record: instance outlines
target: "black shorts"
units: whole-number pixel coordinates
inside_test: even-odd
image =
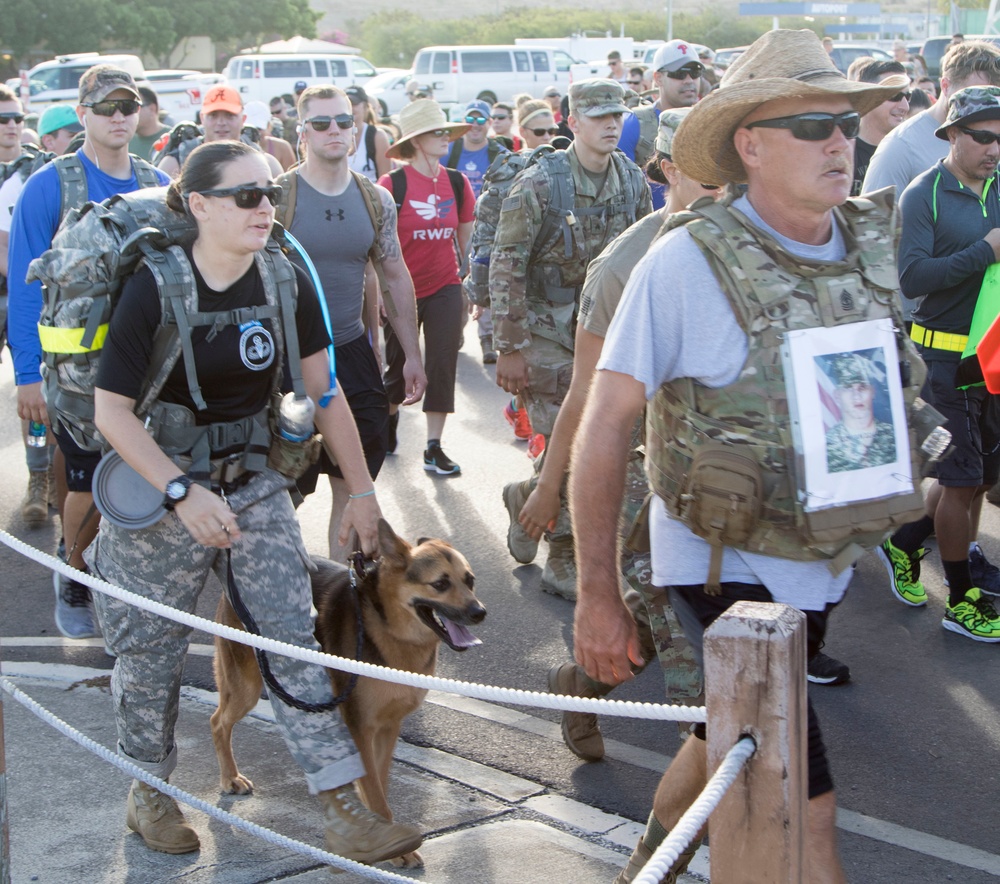
[[[723,583],[720,595],[708,595],[701,585],[669,587],[671,603],[699,665],[703,669],[703,633],[716,618],[737,601],[773,602],[773,598],[767,589],[760,584]],[[808,795],[810,799],[829,792],[834,788],[818,719],[810,700],[807,699],[808,781]],[[804,611],[807,623],[807,658],[811,659],[821,647],[829,614],[834,606],[829,604],[824,611]],[[705,739],[705,726],[700,724],[692,730],[695,736]]]
[[[67,487],[70,492],[79,492],[92,493],[93,475],[103,455],[99,452],[90,452],[80,448],[75,442],[69,432],[56,420],[54,424],[56,442],[64,457]]]
[[[375,355],[366,334],[335,348],[337,382],[341,395],[345,395],[357,426],[369,473],[374,481],[385,460],[388,441],[388,401]],[[324,448],[318,461],[298,479],[296,485],[303,497],[315,491],[318,475],[322,473],[343,479],[339,466],[333,464]]]
[[[965,390],[955,389],[955,374],[959,363],[932,359],[927,362],[927,375],[922,392],[923,397],[947,418],[945,427],[952,435],[953,453],[935,465],[931,473],[942,485],[950,487],[971,487],[995,484],[1000,473],[1000,397],[988,392],[985,387],[971,387]]]

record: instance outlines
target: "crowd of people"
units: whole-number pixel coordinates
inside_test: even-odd
[[[995,394],[964,374],[983,276],[1000,258],[1000,49],[959,39],[944,57],[939,84],[913,58],[857,59],[844,76],[812,32],[775,30],[760,38],[723,73],[683,39],[662,44],[648,69],[609,54],[607,75],[494,104],[474,99],[455,122],[415,78],[397,120],[379,120],[364,88],[298,84],[294,94],[248,105],[225,83],[207,91],[198,123],[167,128],[158,120],[156,95],[113,66],[96,66],[81,79],[78,107],[45,110],[32,148],[18,96],[0,86],[0,260],[29,480],[21,515],[37,526],[58,508],[65,561],[154,599],[192,612],[212,570],[242,603],[263,635],[314,649],[308,567],[293,501],[312,493],[322,472],[332,485],[329,555],[377,554],[377,475],[397,446],[400,408],[423,402],[427,434],[422,467],[436,478],[463,474],[443,445],[447,417],[455,411],[458,355],[470,315],[497,385],[512,397],[501,414],[534,454],[531,473],[504,485],[507,548],[517,562],[530,563],[547,542],[541,588],[575,603],[574,662],[551,661],[551,691],[601,697],[658,658],[670,700],[698,697],[704,630],[736,600],[785,602],[806,615],[809,681],[835,685],[850,680],[849,665],[821,652],[829,621],[866,549],[883,561],[894,596],[911,607],[929,604],[919,571],[933,533],[949,588],[942,628],[978,642],[1000,642],[1000,574],[977,541],[982,503],[1000,478],[1000,411]],[[50,248],[63,220],[86,202],[167,184],[162,210],[190,223],[191,237],[170,252],[183,269],[198,324],[179,322],[150,263],[127,278],[100,349],[92,419],[106,452],[81,447],[42,385],[52,352],[40,338],[43,292],[28,267]],[[101,637],[116,659],[112,687],[120,754],[162,778],[176,768],[178,695],[190,630],[117,603],[57,574],[55,623],[67,638]],[[318,713],[275,699],[277,725],[324,811],[327,849],[366,863],[394,857],[418,847],[420,831],[369,812],[352,787],[362,766],[320,668],[274,657],[277,679]],[[657,787],[647,827],[616,884],[630,883],[706,782],[705,729],[695,726]],[[843,882],[835,835],[835,792],[817,716],[808,705],[808,881]],[[160,517],[138,527],[94,517],[92,481],[111,451],[163,495]],[[199,849],[198,836],[169,797],[136,779],[127,798],[126,822],[152,849],[181,854]],[[605,754],[597,716],[564,713],[565,743],[586,762]],[[284,394],[311,404],[324,449],[278,431]],[[923,407],[951,434],[951,451],[939,462],[926,463],[915,414]],[[158,365],[158,330],[172,315],[183,338],[176,364]],[[662,880],[674,882],[698,847],[697,839]],[[274,221],[287,230],[288,256],[274,244]],[[154,372],[165,374],[151,403],[145,393]],[[330,396],[332,353],[340,396]]]

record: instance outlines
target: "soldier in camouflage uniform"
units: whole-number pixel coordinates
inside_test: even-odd
[[[780,601],[817,614],[817,628],[807,631],[810,653],[822,639],[824,614],[845,592],[855,551],[843,536],[826,544],[788,516],[796,507],[795,481],[784,464],[796,465],[788,428],[788,395],[779,347],[787,330],[886,319],[902,329],[894,264],[894,219],[890,198],[843,205],[850,193],[852,141],[860,118],[906,84],[901,78],[874,85],[846,81],[812,32],[776,30],[760,38],[727,72],[720,87],[691,110],[673,141],[672,158],[682,173],[696,182],[748,184],[746,196],[717,203],[702,200],[650,249],[633,271],[607,335],[578,436],[570,475],[580,577],[574,636],[576,658],[592,679],[610,684],[624,681],[643,659],[634,621],[618,590],[615,563],[617,524],[632,421],[646,407],[646,465],[653,494],[649,519],[654,584],[668,587],[672,605],[699,660],[704,629],[735,600]],[[656,790],[650,821],[618,883],[631,882],[700,791],[707,777],[704,727],[698,726],[683,745]],[[695,517],[711,504],[684,475],[696,454],[739,448],[757,462],[765,504],[747,520],[733,495],[723,500],[725,545]],[[841,884],[845,880],[836,849],[834,791],[815,714],[809,711],[809,816],[805,863],[811,884]],[[873,514],[872,546],[892,524],[892,505],[866,501]],[[674,883],[698,846],[697,838],[661,880]],[[753,530],[766,523],[769,539],[752,548],[736,528]],[[913,464],[917,481],[898,502],[903,510],[919,504],[919,464]],[[895,340],[901,358],[920,364],[901,330]],[[853,505],[830,508],[850,523]],[[909,403],[917,396],[912,379],[902,393]],[[680,511],[675,504],[690,488],[689,506]]]
[[[841,419],[826,434],[827,471],[831,473],[856,470],[893,463],[896,459],[895,433],[892,424],[876,419],[873,408],[875,391],[872,367],[868,357],[857,353],[841,353],[830,359],[830,375],[836,386],[835,396],[841,413]]]
[[[298,292],[294,318],[254,313],[273,281],[256,256],[267,247],[277,194],[267,189],[270,172],[261,152],[235,141],[204,144],[192,152],[167,196],[168,207],[193,216],[199,231],[188,255],[196,273],[199,307],[223,302],[238,319],[191,336],[193,354],[181,362],[183,377],[160,394],[160,408],[199,416],[211,429],[211,477],[198,476],[196,463],[185,474],[148,432],[133,410],[151,366],[157,314],[141,320],[141,305],[159,301],[155,274],[143,266],[127,281],[114,314],[98,370],[95,410],[97,428],[117,453],[155,488],[165,490],[163,518],[150,526],[122,528],[103,518],[98,539],[87,551],[88,562],[105,580],[191,613],[213,569],[248,627],[269,638],[319,650],[313,634],[311,568],[288,492],[290,479],[270,468],[249,443],[232,450],[230,429],[260,414],[277,396],[286,355],[293,382],[319,403],[330,383],[327,336],[308,275],[295,269]],[[415,850],[421,839],[417,830],[387,821],[362,805],[353,785],[364,767],[334,703],[329,675],[323,667],[268,653],[273,678],[286,694],[267,682],[279,729],[325,811],[327,850],[367,863]],[[174,734],[183,663],[192,629],[101,595],[96,607],[108,645],[117,657],[112,682],[120,753],[154,776],[167,777],[178,763]],[[355,529],[369,554],[377,545],[378,504],[346,397],[335,396],[315,411],[315,421],[348,486],[350,497],[343,516],[341,542]],[[128,796],[126,822],[152,849],[179,854],[198,850],[200,840],[171,797],[136,779]],[[187,394],[192,366],[203,387],[201,408]],[[298,336],[297,355],[285,327]]]
[[[539,158],[538,163],[522,172],[504,201],[490,263],[490,289],[494,323],[494,345],[498,355],[496,383],[512,395],[521,395],[535,432],[548,437],[571,380],[575,325],[579,294],[588,265],[614,237],[651,210],[650,193],[640,170],[616,150],[624,112],[624,89],[613,81],[596,79],[577,82],[570,88],[570,126],[576,135],[572,147]],[[575,599],[575,569],[571,526],[565,504],[549,535],[549,556],[542,577],[543,589]],[[538,544],[518,533],[518,513],[535,480],[507,485],[503,492],[510,517],[509,547],[517,561],[532,561]]]

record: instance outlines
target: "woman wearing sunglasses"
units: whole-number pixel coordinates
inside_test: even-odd
[[[442,165],[452,143],[470,128],[467,124],[449,123],[439,105],[431,99],[418,99],[405,106],[399,116],[402,136],[386,151],[389,158],[402,161],[403,166],[377,182],[393,194],[398,210],[398,228],[403,257],[412,277],[417,303],[418,330],[423,330],[427,385],[423,403],[427,424],[427,447],[424,452],[424,470],[445,476],[458,475],[462,469],[443,452],[441,443],[446,417],[454,411],[457,359],[465,318],[457,255],[466,256],[474,220],[475,197],[467,177]],[[405,355],[390,327],[386,326],[386,389],[390,403],[390,451],[397,432],[399,405],[406,395],[402,373]]]
[[[550,144],[552,140],[559,133],[548,101],[532,99],[523,103],[519,108],[518,115],[518,129],[526,149],[532,150],[544,144]]]
[[[105,518],[88,558],[95,574],[143,595],[192,613],[211,570],[217,572],[232,599],[239,597],[264,636],[318,650],[313,634],[309,562],[287,488],[292,483],[269,466],[267,422],[276,393],[298,354],[306,393],[316,403],[315,424],[343,473],[352,497],[343,515],[342,543],[355,528],[367,553],[375,551],[379,508],[345,397],[334,395],[323,408],[322,400],[331,383],[326,350],[329,343],[315,290],[305,275],[268,247],[279,189],[272,184],[264,155],[239,142],[214,142],[194,149],[166,196],[169,209],[191,216],[198,230],[193,243],[184,249],[197,290],[199,311],[227,316],[226,321],[192,327],[190,368],[194,368],[204,405],[198,409],[190,383],[187,355],[172,370],[151,415],[164,414],[172,429],[204,427],[212,477],[196,484],[160,446],[133,411],[149,374],[162,301],[153,273],[144,265],[127,281],[112,320],[99,368],[95,398],[96,425],[121,458],[164,496],[162,517],[147,527],[124,527]],[[175,726],[182,668],[191,630],[102,595],[96,601],[105,639],[117,658],[112,681],[120,752],[154,775],[166,778],[176,766]],[[336,709],[302,710],[271,696],[277,723],[310,788],[324,804],[328,850],[368,863],[414,850],[421,840],[416,830],[387,822],[362,806],[352,784],[364,768]],[[184,854],[199,849],[199,838],[170,797],[136,780],[128,797],[126,822],[154,850]],[[326,670],[270,653],[267,658],[277,683],[305,704],[327,704],[334,698]],[[274,308],[290,286],[279,281],[288,272],[298,292],[294,318]],[[234,777],[231,791],[250,792],[250,781]],[[191,453],[193,475],[199,464],[197,442]]]

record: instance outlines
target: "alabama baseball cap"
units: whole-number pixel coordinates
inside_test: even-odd
[[[694,64],[702,67],[695,47],[683,40],[673,40],[662,45],[656,52],[653,58],[652,67],[654,71],[661,71],[674,72],[688,65]]]
[[[93,104],[103,100],[112,93],[118,90],[124,90],[130,92],[134,98],[141,101],[141,97],[132,76],[126,71],[110,64],[101,64],[88,69],[81,77],[79,83],[79,104]]]
[[[238,92],[233,87],[225,85],[218,85],[209,89],[203,100],[201,111],[202,116],[217,111],[223,111],[234,114],[240,115],[244,113],[243,103]]]
[[[368,103],[368,97],[366,92],[361,86],[353,85],[346,88],[345,91],[353,106],[355,104]]]
[[[61,129],[66,129],[73,132],[80,132],[83,128],[73,107],[68,105],[51,105],[42,113],[38,123],[37,130],[40,136],[50,134]]]
[[[575,82],[570,86],[569,93],[570,112],[575,116],[582,116],[594,117],[617,113],[627,113],[629,109],[624,103],[625,94],[622,85],[610,79],[593,78]]]

